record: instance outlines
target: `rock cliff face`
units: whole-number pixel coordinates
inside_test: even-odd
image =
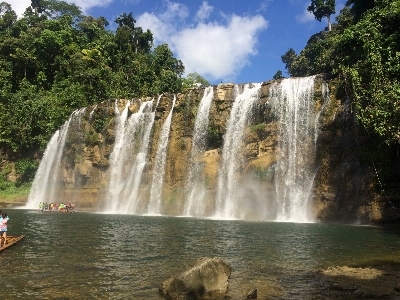
[[[362,140],[358,133],[353,110],[350,103],[346,98],[336,99],[335,82],[328,82],[330,90],[329,99],[324,99],[323,91],[324,81],[323,75],[314,78],[313,109],[312,113],[315,120],[315,135],[309,137],[310,141],[316,137],[315,145],[308,156],[315,155],[315,159],[311,162],[315,175],[310,191],[309,202],[315,219],[322,221],[336,221],[365,223],[378,222],[390,219],[394,215],[387,203],[374,192],[374,173],[360,158],[359,151]],[[62,178],[56,202],[74,202],[78,210],[87,210],[96,211],[103,208],[109,188],[115,183],[110,182],[110,157],[113,150],[118,129],[116,110],[120,112],[129,104],[128,118],[139,111],[142,103],[152,99],[135,99],[131,101],[121,99],[105,101],[94,107],[88,107],[79,122],[70,125],[61,166]],[[250,219],[262,210],[264,219],[273,219],[277,212],[277,204],[280,200],[276,195],[276,166],[282,155],[278,139],[280,135],[277,115],[271,102],[271,87],[280,82],[269,81],[262,84],[258,98],[251,108],[251,112],[245,125],[243,142],[240,148],[244,152],[236,171],[238,179],[237,184],[243,187],[240,191],[241,203],[247,210],[241,217]],[[176,96],[166,155],[165,172],[159,213],[171,215],[182,215],[187,203],[187,194],[185,188],[191,156],[194,125],[200,102],[203,96],[204,88],[197,88]],[[213,88],[214,97],[210,107],[205,150],[201,156],[196,158],[200,165],[204,179],[204,196],[202,196],[202,216],[211,216],[215,208],[215,199],[223,144],[229,118],[237,91],[244,87],[231,84],[221,84]],[[146,213],[151,191],[151,184],[159,140],[163,124],[172,108],[174,95],[165,94],[153,101],[154,122],[151,131],[146,160],[140,180],[139,196],[142,200],[126,206],[134,207],[136,213]],[[132,161],[138,155],[134,149],[132,156]],[[118,198],[110,201],[124,201]]]

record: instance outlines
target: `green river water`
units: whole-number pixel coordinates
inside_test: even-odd
[[[315,271],[332,266],[349,266],[370,265],[380,262],[397,264],[400,260],[400,227],[387,228],[343,225],[232,221],[224,221],[170,217],[153,217],[80,213],[44,213],[26,210],[6,210],[10,218],[8,227],[9,235],[26,234],[25,239],[18,244],[0,253],[1,271],[0,295],[5,299],[163,299],[158,293],[158,288],[162,281],[184,269],[186,265],[200,257],[219,257],[230,263],[233,269],[229,284],[229,295],[234,299],[242,299],[251,288],[258,287],[258,299],[328,299],[314,277]]]

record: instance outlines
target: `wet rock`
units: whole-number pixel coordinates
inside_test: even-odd
[[[159,290],[166,299],[171,299],[175,300],[182,299],[208,299],[216,297],[222,297],[226,294],[228,286],[228,279],[231,274],[231,266],[226,262],[219,258],[200,258],[190,264],[186,270],[179,274],[168,279],[161,284]]]
[[[321,272],[322,278],[321,283],[328,283],[330,291],[331,290],[344,293],[343,295],[350,293],[357,298],[367,299],[374,298],[390,298],[395,296],[395,291],[400,290],[400,286],[396,284],[399,277],[400,273],[396,266],[376,266],[372,267],[356,268],[344,266],[332,267]]]

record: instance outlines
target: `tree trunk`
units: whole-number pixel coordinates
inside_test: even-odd
[[[331,24],[330,19],[330,15],[327,16],[328,20],[328,30],[330,33],[331,29]]]

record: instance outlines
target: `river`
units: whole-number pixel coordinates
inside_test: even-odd
[[[163,299],[158,293],[158,288],[162,281],[183,270],[185,266],[199,257],[219,257],[230,263],[233,269],[229,284],[229,295],[234,299],[241,299],[250,290],[257,286],[259,299],[326,299],[318,289],[314,274],[316,270],[333,266],[372,264],[377,261],[399,262],[400,236],[399,228],[390,228],[310,223],[306,224],[294,223],[227,221],[188,218],[80,213],[41,213],[36,211],[8,209],[9,218],[8,235],[27,235],[20,243],[0,253],[1,271],[0,294],[6,299]]]

